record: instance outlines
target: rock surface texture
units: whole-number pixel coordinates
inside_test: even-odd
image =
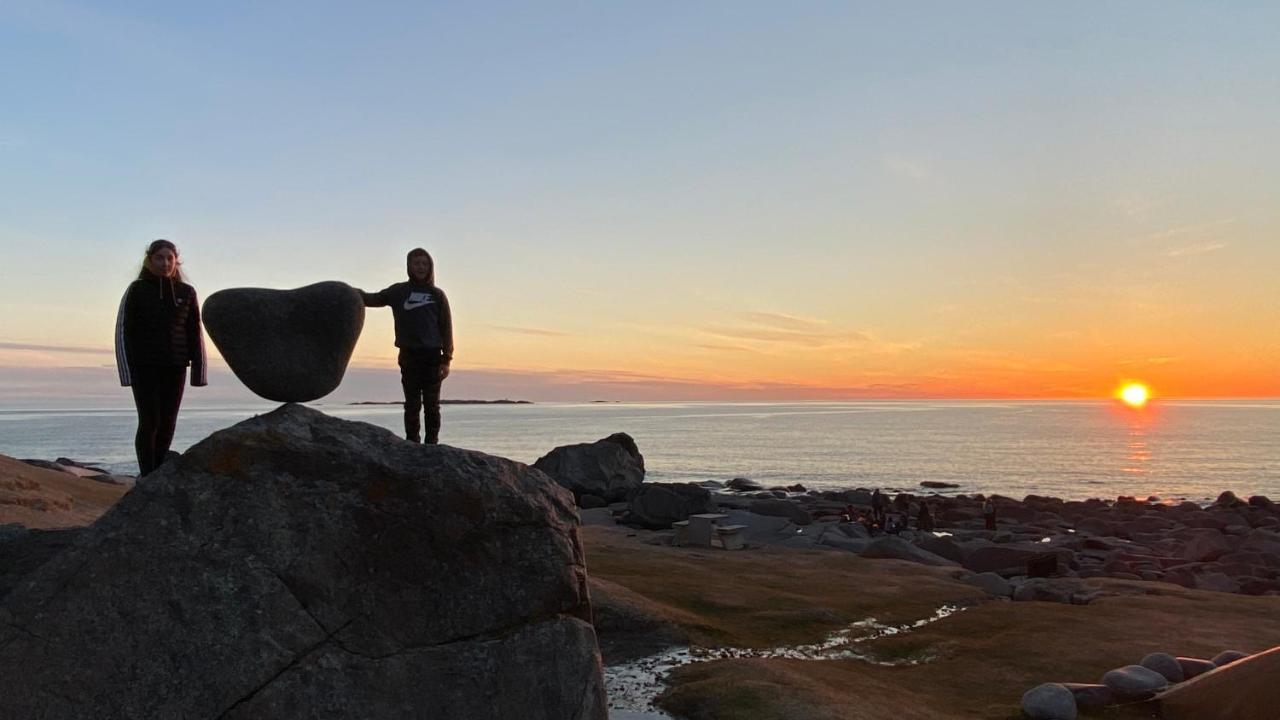
[[[342,282],[328,281],[290,290],[250,288],[232,288],[213,293],[203,304],[203,322],[211,338],[237,377],[253,392],[266,399],[282,402],[306,402],[326,396],[340,384],[363,325],[364,305],[359,292]]]
[[[604,720],[608,714],[572,498],[542,473],[508,460],[458,449],[408,443],[373,425],[338,420],[298,405],[287,406],[215,433],[138,485],[101,519],[0,598],[0,692],[6,717],[55,719],[178,718],[499,718]]]
[[[645,476],[644,460],[634,440],[627,433],[616,433],[595,442],[557,447],[535,462],[534,467],[548,474],[558,483],[571,491],[576,499],[587,493],[602,498],[607,502],[618,502],[627,500],[632,491],[639,487]]]

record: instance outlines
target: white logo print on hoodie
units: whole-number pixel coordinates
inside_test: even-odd
[[[407,311],[435,303],[431,293],[427,292],[411,292],[403,304],[403,309]]]

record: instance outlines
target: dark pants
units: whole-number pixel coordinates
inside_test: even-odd
[[[440,404],[441,381],[440,377],[441,355],[439,350],[413,350],[401,349],[398,357],[405,400],[404,411],[405,434],[407,439],[415,442],[424,441],[430,444],[437,444],[441,425]],[[420,440],[420,412],[425,418],[424,437]]]
[[[170,448],[174,433],[186,379],[187,368],[178,366],[144,366],[131,369],[131,386],[138,415],[138,427],[135,439],[135,446],[140,476],[146,476],[162,464]]]

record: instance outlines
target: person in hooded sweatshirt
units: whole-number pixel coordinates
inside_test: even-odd
[[[160,238],[148,245],[138,278],[129,285],[120,304],[116,323],[115,348],[118,373],[122,386],[131,387],[138,416],[135,446],[140,476],[146,476],[159,467],[167,456],[173,438],[189,365],[191,386],[207,386],[206,361],[198,301],[194,288],[184,281],[177,249],[172,242]]]
[[[434,261],[426,250],[415,247],[406,257],[408,281],[395,284],[377,293],[360,292],[367,307],[391,307],[394,319],[395,337],[404,396],[404,422],[406,439],[415,442],[438,443],[440,427],[440,394],[442,381],[448,376],[454,350],[450,307],[445,292],[435,285]],[[421,412],[425,417],[425,428],[418,417]]]

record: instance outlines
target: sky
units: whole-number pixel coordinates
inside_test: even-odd
[[[372,291],[402,280],[406,250],[427,247],[454,310],[457,352],[444,397],[576,400],[1108,397],[1123,380],[1146,381],[1158,397],[1280,397],[1280,45],[1277,3],[638,2],[634,3],[0,2],[0,22],[0,407],[99,397],[129,402],[111,372],[114,313],[150,239],[172,239],[201,298],[228,287],[292,288],[333,279]],[[399,391],[389,310],[370,308],[341,397],[395,400]],[[216,357],[208,398],[249,397]]]

